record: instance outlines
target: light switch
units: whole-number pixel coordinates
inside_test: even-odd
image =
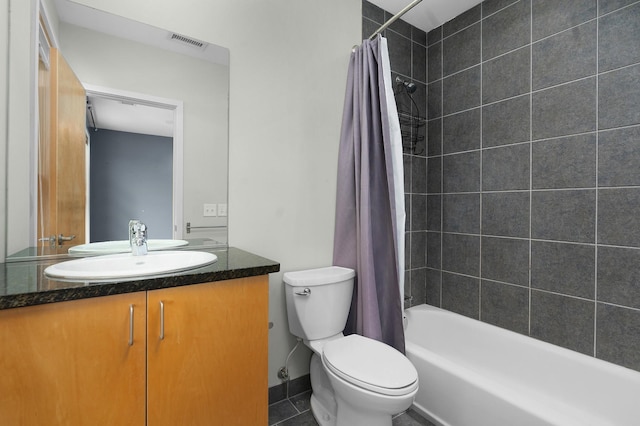
[[[218,204],[218,216],[222,217],[226,217],[227,215],[227,204],[225,203],[221,204]]]

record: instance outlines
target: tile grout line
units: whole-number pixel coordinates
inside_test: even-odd
[[[292,402],[290,397],[288,397],[278,402],[269,405],[271,406],[275,405],[284,401],[286,401],[295,409],[296,413],[286,418],[284,418],[273,424],[270,426],[277,426],[283,424],[283,423],[301,415],[311,410],[309,408],[303,411],[300,410],[296,404]],[[307,390],[292,396],[295,397],[311,391]]]
[[[444,107],[444,86],[443,81],[440,82],[440,149],[440,188],[441,192],[440,199],[440,239],[439,256],[440,260],[439,264],[440,274],[440,294],[439,307],[443,308],[444,279],[443,268],[443,262],[444,240],[443,236],[444,226],[444,196],[442,195],[444,191]],[[444,37],[444,27],[441,25],[440,56],[440,76],[442,80],[444,69],[444,45],[443,41]]]
[[[480,136],[480,150],[479,185],[480,194],[479,207],[479,237],[478,282],[478,319],[482,322],[482,277],[483,273],[482,268],[482,262],[483,246],[482,242],[483,228],[482,224],[483,216],[482,212],[483,202],[483,159],[484,155],[483,146],[483,114],[482,103],[484,86],[482,82],[483,76],[483,21],[482,17],[484,9],[484,2],[482,2],[480,11],[481,15],[480,26],[480,97]]]
[[[294,418],[301,414],[295,405],[291,402],[289,398],[288,397],[279,402],[269,405],[271,406],[287,401],[294,409],[296,412],[296,414],[290,416],[279,420],[275,423],[269,425],[271,426],[277,426],[282,424],[282,423]]]
[[[629,68],[640,66],[640,62],[634,62],[634,63],[622,66],[598,73],[598,72],[588,75],[548,86],[536,89],[531,88],[531,90],[528,94],[532,96],[539,93],[587,80],[592,79],[596,79],[600,76],[620,71]],[[485,106],[492,105],[527,95],[527,93],[524,93],[507,97],[469,108],[468,109],[446,114],[442,111],[441,116],[446,117],[451,116],[465,112]],[[479,63],[456,72],[431,82],[426,83],[426,86],[440,82],[443,84],[444,80],[471,70],[474,68],[483,65]],[[532,45],[527,45],[515,50],[517,50],[528,48],[532,51]],[[629,127],[634,126],[634,124],[630,125],[620,126],[621,127]],[[483,62],[489,62],[489,60]],[[557,137],[563,137],[561,135]]]
[[[411,169],[409,183],[411,195],[408,197],[409,209],[409,227],[410,231],[408,238],[409,255],[405,257],[405,266],[404,282],[400,284],[404,287],[408,281],[409,293],[409,297],[413,297],[413,277],[411,273],[406,273],[408,262],[410,272],[413,268],[413,249],[414,237],[413,233],[415,232],[413,218],[414,178],[413,180],[415,161],[414,150],[409,149],[409,162]],[[413,55],[414,51],[413,40],[413,30],[411,30],[411,36],[409,40],[410,44],[410,50],[409,54],[410,60],[410,80],[415,81],[413,77],[414,73],[414,66]],[[409,128],[409,146],[411,146],[411,140],[413,136],[413,128]],[[405,303],[404,298],[401,302],[402,311],[404,311]],[[404,152],[404,142],[401,135],[402,152]],[[411,103],[409,107],[410,115],[413,109],[413,105]],[[406,293],[403,289],[403,297],[406,297]],[[407,241],[405,241],[405,251],[407,246]],[[425,81],[425,94],[426,92],[426,83]],[[405,228],[405,238],[407,237]],[[407,222],[405,218],[405,223]]]
[[[529,211],[528,266],[528,315],[527,334],[531,337],[532,325],[532,275],[532,220],[533,188],[533,100],[533,2],[530,2],[530,32],[529,45],[530,60],[529,99],[529,151],[530,155],[529,168]]]
[[[598,236],[598,221],[599,185],[599,129],[600,125],[599,120],[599,77],[600,71],[599,62],[600,50],[599,52],[600,36],[600,16],[597,16],[596,27],[596,43],[595,47],[596,51],[596,91],[595,102],[596,100],[595,111],[595,166],[595,195],[594,240],[595,244],[594,263],[594,299],[593,336],[593,356],[596,357],[597,353],[597,316],[598,294],[598,245],[599,241]],[[599,15],[599,0],[596,14]]]
[[[558,296],[589,302],[594,302],[594,300],[589,298],[547,289],[541,288],[532,288],[526,285],[493,279],[485,279],[488,281],[513,287],[528,289],[531,291],[536,291],[541,293],[552,294]],[[637,308],[616,303],[604,301],[600,303],[628,310],[640,312],[640,308]],[[476,279],[479,277],[476,276],[460,272],[449,270],[443,270],[444,273],[452,275]]]
[[[527,192],[540,193],[563,192],[581,192],[601,190],[611,191],[622,190],[636,190],[640,189],[640,185],[627,185],[625,186],[611,186],[589,187],[584,187],[580,188],[576,187],[551,188],[527,189],[515,189],[493,190],[485,190],[482,194],[495,194],[516,193],[523,193]],[[462,191],[458,192],[430,193],[427,195],[467,195],[480,194],[480,191],[471,192],[467,191]],[[637,246],[628,246],[632,248]]]

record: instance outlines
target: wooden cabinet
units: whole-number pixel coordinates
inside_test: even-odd
[[[147,380],[148,422],[149,426],[200,425],[266,425],[268,421],[268,385],[267,381],[268,361],[268,277],[258,277],[158,290],[148,292],[148,376]],[[164,338],[161,338],[162,324],[161,301],[164,308]]]
[[[268,276],[256,277],[110,296],[0,311],[0,425],[51,424],[80,425],[92,424],[145,425],[153,426],[170,425],[264,425],[268,423],[267,372]],[[133,321],[133,335],[129,334],[131,317]]]
[[[142,292],[35,306],[0,311],[0,424],[9,426],[18,425],[143,425],[145,420],[146,294]],[[134,326],[131,345],[130,326],[132,313]]]

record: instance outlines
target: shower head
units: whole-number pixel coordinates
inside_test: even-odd
[[[405,82],[403,83],[408,93],[414,93],[417,89],[416,85],[412,82],[409,83]]]
[[[417,89],[415,83],[406,81],[401,79],[400,77],[396,77],[396,82],[398,85],[402,85],[409,94],[410,94],[414,93]]]

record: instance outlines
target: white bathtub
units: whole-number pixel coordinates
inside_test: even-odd
[[[547,425],[604,426],[640,426],[640,372],[625,368],[428,305],[419,305],[406,310],[407,324],[405,332],[407,357],[414,363],[419,375],[420,387],[413,407],[436,424],[448,426],[535,426]]]

